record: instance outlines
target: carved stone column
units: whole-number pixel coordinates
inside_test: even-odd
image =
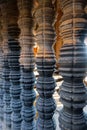
[[[8,11],[7,9],[8,13],[8,18],[9,16],[8,23],[8,38],[9,54],[9,59],[10,75],[10,79],[11,85],[10,89],[11,99],[11,104],[12,112],[11,119],[12,123],[11,130],[21,130],[21,120],[22,122],[21,115],[21,105],[22,107],[20,96],[21,92],[20,77],[20,66],[19,62],[20,52],[20,47],[19,38],[20,30],[17,23],[18,21],[18,14],[17,1],[15,0],[9,0],[7,1]]]
[[[2,50],[3,48],[3,71],[2,69],[3,73],[3,85],[4,93],[3,97],[4,107],[4,123],[5,123],[4,125],[11,127],[11,114],[10,99],[11,101],[10,93],[10,89],[11,83],[10,85],[10,80],[9,76],[10,70],[8,62],[9,53],[8,42],[8,24],[7,9],[7,5],[6,1],[2,1],[0,4],[1,8],[2,18],[2,33],[3,43],[2,48],[3,46]]]
[[[55,60],[53,48],[52,46],[54,42],[55,34],[54,28],[52,24],[53,24],[55,15],[54,9],[52,4],[52,0],[38,0],[37,7],[35,14],[35,21],[37,25],[36,36],[36,41],[38,45],[38,50],[36,62],[37,66],[37,69],[39,73],[39,76],[37,80],[37,85],[36,83],[37,90],[39,94],[39,99],[38,97],[36,108],[37,106],[38,113],[39,115],[37,123],[37,130],[55,130],[55,127],[53,117],[54,111],[56,107],[55,104],[55,102],[52,96],[54,92],[55,86],[55,81],[53,77],[52,76],[54,71],[55,65]]]
[[[59,62],[60,64],[60,68],[59,70],[61,75],[63,76],[64,80],[63,84],[60,87],[60,99],[63,104],[63,108],[60,112],[60,116],[59,118],[61,130],[86,130],[87,128],[86,123],[85,116],[83,112],[83,109],[86,104],[85,102],[86,98],[86,91],[85,87],[83,83],[83,79],[85,75],[86,66],[87,60],[85,46],[84,41],[85,35],[87,32],[87,21],[86,16],[84,10],[85,4],[85,0],[84,1],[78,0],[61,0],[61,6],[63,13],[62,20],[61,18],[60,32],[63,39],[63,44],[64,44],[60,51],[60,58]]]
[[[2,72],[3,66],[3,56],[2,43],[3,42],[2,39],[2,30],[1,17],[1,13],[0,11],[0,129],[3,130],[1,128],[2,128],[3,114],[4,110],[3,112],[3,104],[4,106],[3,101],[3,93],[4,95],[3,90],[3,81],[2,74],[3,70]]]
[[[87,14],[87,4],[86,2],[85,10],[86,16]]]
[[[11,101],[12,113],[11,117],[12,125],[12,129],[10,130],[21,130],[21,120],[22,122],[21,115],[21,102],[20,95],[21,91],[20,80],[20,66],[19,62],[20,50],[20,44],[18,40],[19,30],[17,24],[15,24],[11,25],[13,24],[9,25],[8,30],[9,35],[11,36],[8,41],[9,46],[10,50],[9,62],[10,68],[10,77],[11,85],[10,89],[11,97]]]
[[[34,119],[35,115],[35,109],[33,105],[33,103],[35,99],[36,96],[33,88],[34,86],[35,80],[33,71],[34,69],[34,55],[33,51],[34,41],[33,30],[32,32],[33,24],[32,12],[33,4],[33,0],[18,0],[19,15],[19,21],[18,21],[21,32],[20,36],[21,50],[20,60],[21,70],[21,78],[22,92],[21,97],[22,95],[22,119],[23,119],[22,123],[21,130],[36,130]]]

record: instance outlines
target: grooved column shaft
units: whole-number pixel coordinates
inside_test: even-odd
[[[34,43],[33,28],[33,23],[34,25],[33,20],[32,13],[33,5],[33,3],[34,5],[33,0],[18,0],[19,16],[19,18],[18,23],[21,31],[20,36],[20,40],[19,40],[21,44],[21,51],[20,58],[21,74],[21,79],[22,91],[21,95],[22,101],[22,119],[23,119],[22,123],[21,130],[36,130],[34,118],[35,116],[35,109],[33,104],[36,96],[34,89],[33,89],[35,81],[34,72],[33,73],[34,69],[34,63],[35,65],[33,49]]]
[[[63,76],[64,80],[63,84],[60,87],[60,99],[63,104],[63,109],[61,110],[59,119],[61,130],[85,130],[87,129],[86,124],[85,115],[84,117],[83,109],[86,104],[85,102],[86,98],[86,91],[85,87],[83,83],[83,79],[85,75],[86,66],[87,62],[86,51],[84,41],[85,35],[87,31],[87,20],[85,16],[86,16],[84,11],[85,3],[87,1],[71,0],[61,0],[61,6],[63,13],[63,15],[61,19],[60,32],[61,35],[63,39],[63,45],[60,51],[60,58],[59,60],[60,66],[59,70],[61,75]]]
[[[56,107],[55,104],[55,102],[52,96],[54,92],[55,86],[55,81],[52,75],[53,75],[55,64],[55,58],[52,46],[55,40],[55,34],[54,27],[52,25],[54,21],[54,18],[55,14],[52,2],[52,0],[38,0],[38,1],[35,14],[35,21],[38,26],[36,27],[38,27],[36,31],[36,41],[38,45],[38,50],[36,62],[37,68],[39,75],[38,79],[37,80],[37,85],[36,83],[37,90],[39,94],[39,97],[37,101],[37,105],[36,105],[39,116],[37,122],[37,130],[55,130],[55,126],[53,118],[54,111]]]

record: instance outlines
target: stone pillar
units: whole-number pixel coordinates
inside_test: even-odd
[[[11,119],[11,130],[21,130],[21,120],[22,122],[21,115],[21,105],[22,107],[20,96],[21,92],[20,77],[20,66],[19,62],[20,52],[20,47],[19,38],[20,30],[17,23],[18,21],[18,14],[17,1],[15,0],[8,0],[7,3],[8,11],[7,9],[8,13],[8,38],[9,54],[9,59],[10,75],[10,79],[11,85],[10,89],[11,99],[11,106],[12,110]]]
[[[9,76],[10,70],[8,62],[9,55],[8,40],[8,23],[7,8],[7,3],[3,1],[2,2],[1,4],[0,2],[2,17],[2,33],[3,43],[2,48],[3,46],[2,50],[3,48],[3,71],[2,69],[3,73],[3,85],[4,93],[3,97],[4,107],[4,127],[6,124],[6,128],[7,126],[11,127],[11,114],[10,99],[11,101],[10,93],[10,89],[11,83],[10,85],[10,80]]]
[[[39,94],[39,97],[37,101],[37,105],[36,105],[39,116],[37,122],[37,130],[55,130],[55,126],[53,118],[54,111],[56,107],[55,102],[52,96],[54,92],[55,86],[55,81],[52,75],[53,75],[54,70],[55,66],[55,58],[53,48],[52,46],[55,40],[55,33],[53,25],[52,25],[54,21],[55,14],[52,2],[52,0],[38,0],[36,12],[35,10],[35,21],[38,27],[36,31],[36,41],[38,45],[38,50],[36,62],[37,66],[37,71],[38,69],[39,76],[37,80],[37,85],[36,83],[37,90]]]
[[[87,4],[86,2],[85,10],[86,16],[87,14]]]
[[[61,130],[86,130],[87,128],[86,124],[85,115],[83,111],[83,109],[86,104],[85,102],[86,98],[86,91],[85,87],[83,83],[83,79],[85,75],[86,66],[87,60],[85,47],[84,40],[87,28],[87,19],[86,19],[84,10],[85,4],[85,0],[84,1],[78,0],[61,0],[61,6],[63,13],[63,15],[61,19],[60,32],[63,39],[63,46],[60,51],[60,61],[59,59],[60,66],[59,70],[61,75],[63,76],[64,80],[63,84],[60,87],[60,99],[63,104],[63,108],[60,112],[60,116],[59,119]]]
[[[3,70],[2,72],[3,66],[3,56],[2,43],[3,42],[2,39],[2,30],[1,17],[1,11],[0,13],[0,129],[2,130],[2,126],[3,116],[3,111],[4,113],[3,108],[3,104],[4,106],[3,101],[3,93],[4,95],[3,90],[3,81],[2,74]]]
[[[60,37],[60,33],[59,28],[61,23],[60,22],[61,16],[62,18],[62,13],[60,5],[60,0],[58,0],[58,2],[57,0],[55,4],[56,6],[56,15],[57,13],[56,17],[57,15],[55,23],[55,29],[57,36],[56,41],[54,47],[56,58],[56,60],[58,60],[60,55],[60,48],[62,47],[63,41],[62,43],[62,38]],[[59,67],[57,63],[56,61],[57,67]]]
[[[33,50],[34,42],[33,29],[32,31],[33,27],[33,23],[32,12],[33,4],[33,0],[18,0],[19,15],[19,19],[18,22],[21,32],[20,36],[21,50],[20,60],[21,72],[21,79],[22,91],[21,95],[22,101],[22,119],[23,119],[22,123],[21,130],[36,130],[34,119],[35,115],[35,109],[33,105],[36,95],[33,88],[34,87],[35,79],[33,71],[34,69],[34,55]]]
[[[85,9],[86,16],[87,18],[87,1],[86,4],[84,11]],[[85,38],[86,46],[87,44],[87,35]]]

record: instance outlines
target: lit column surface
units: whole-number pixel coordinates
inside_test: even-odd
[[[83,79],[85,75],[87,61],[87,57],[84,41],[85,35],[87,31],[87,21],[86,16],[84,10],[85,4],[85,0],[84,1],[78,0],[61,0],[61,6],[63,13],[63,15],[61,19],[60,32],[63,39],[63,46],[60,51],[60,58],[59,60],[60,66],[59,70],[61,75],[63,76],[64,80],[63,84],[60,87],[60,99],[63,104],[63,108],[60,112],[59,120],[60,124],[61,130],[85,130],[87,129],[85,115],[83,112],[83,109],[86,104],[85,102],[86,100],[86,89],[83,83]]]
[[[34,64],[34,54],[33,50],[34,42],[33,29],[32,31],[33,27],[33,21],[32,14],[33,4],[33,0],[18,0],[19,16],[19,18],[18,23],[21,31],[20,35],[21,51],[20,58],[21,74],[21,79],[22,91],[21,95],[22,101],[22,119],[23,119],[22,123],[21,130],[36,130],[35,121],[34,122],[35,113],[35,109],[33,104],[35,99],[36,95],[33,88],[34,87],[35,79],[33,71],[34,71],[34,66],[35,62]]]
[[[38,49],[36,61],[37,68],[39,75],[38,79],[37,80],[37,85],[36,83],[37,90],[39,94],[39,99],[38,97],[37,103],[36,105],[39,116],[37,122],[37,130],[55,130],[55,124],[53,118],[54,111],[56,107],[55,102],[52,96],[54,92],[55,86],[55,81],[53,77],[53,75],[55,64],[55,58],[54,54],[53,47],[52,47],[55,40],[55,31],[53,25],[52,25],[54,21],[55,14],[54,9],[52,4],[52,0],[38,0],[36,12],[35,10],[35,21],[38,28],[37,27],[36,34],[36,41],[38,45]]]

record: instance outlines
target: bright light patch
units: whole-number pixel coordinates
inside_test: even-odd
[[[87,82],[87,78],[86,76],[84,80]]]
[[[87,36],[84,41],[85,45],[87,45]]]
[[[83,81],[87,88],[87,76],[86,76]]]

